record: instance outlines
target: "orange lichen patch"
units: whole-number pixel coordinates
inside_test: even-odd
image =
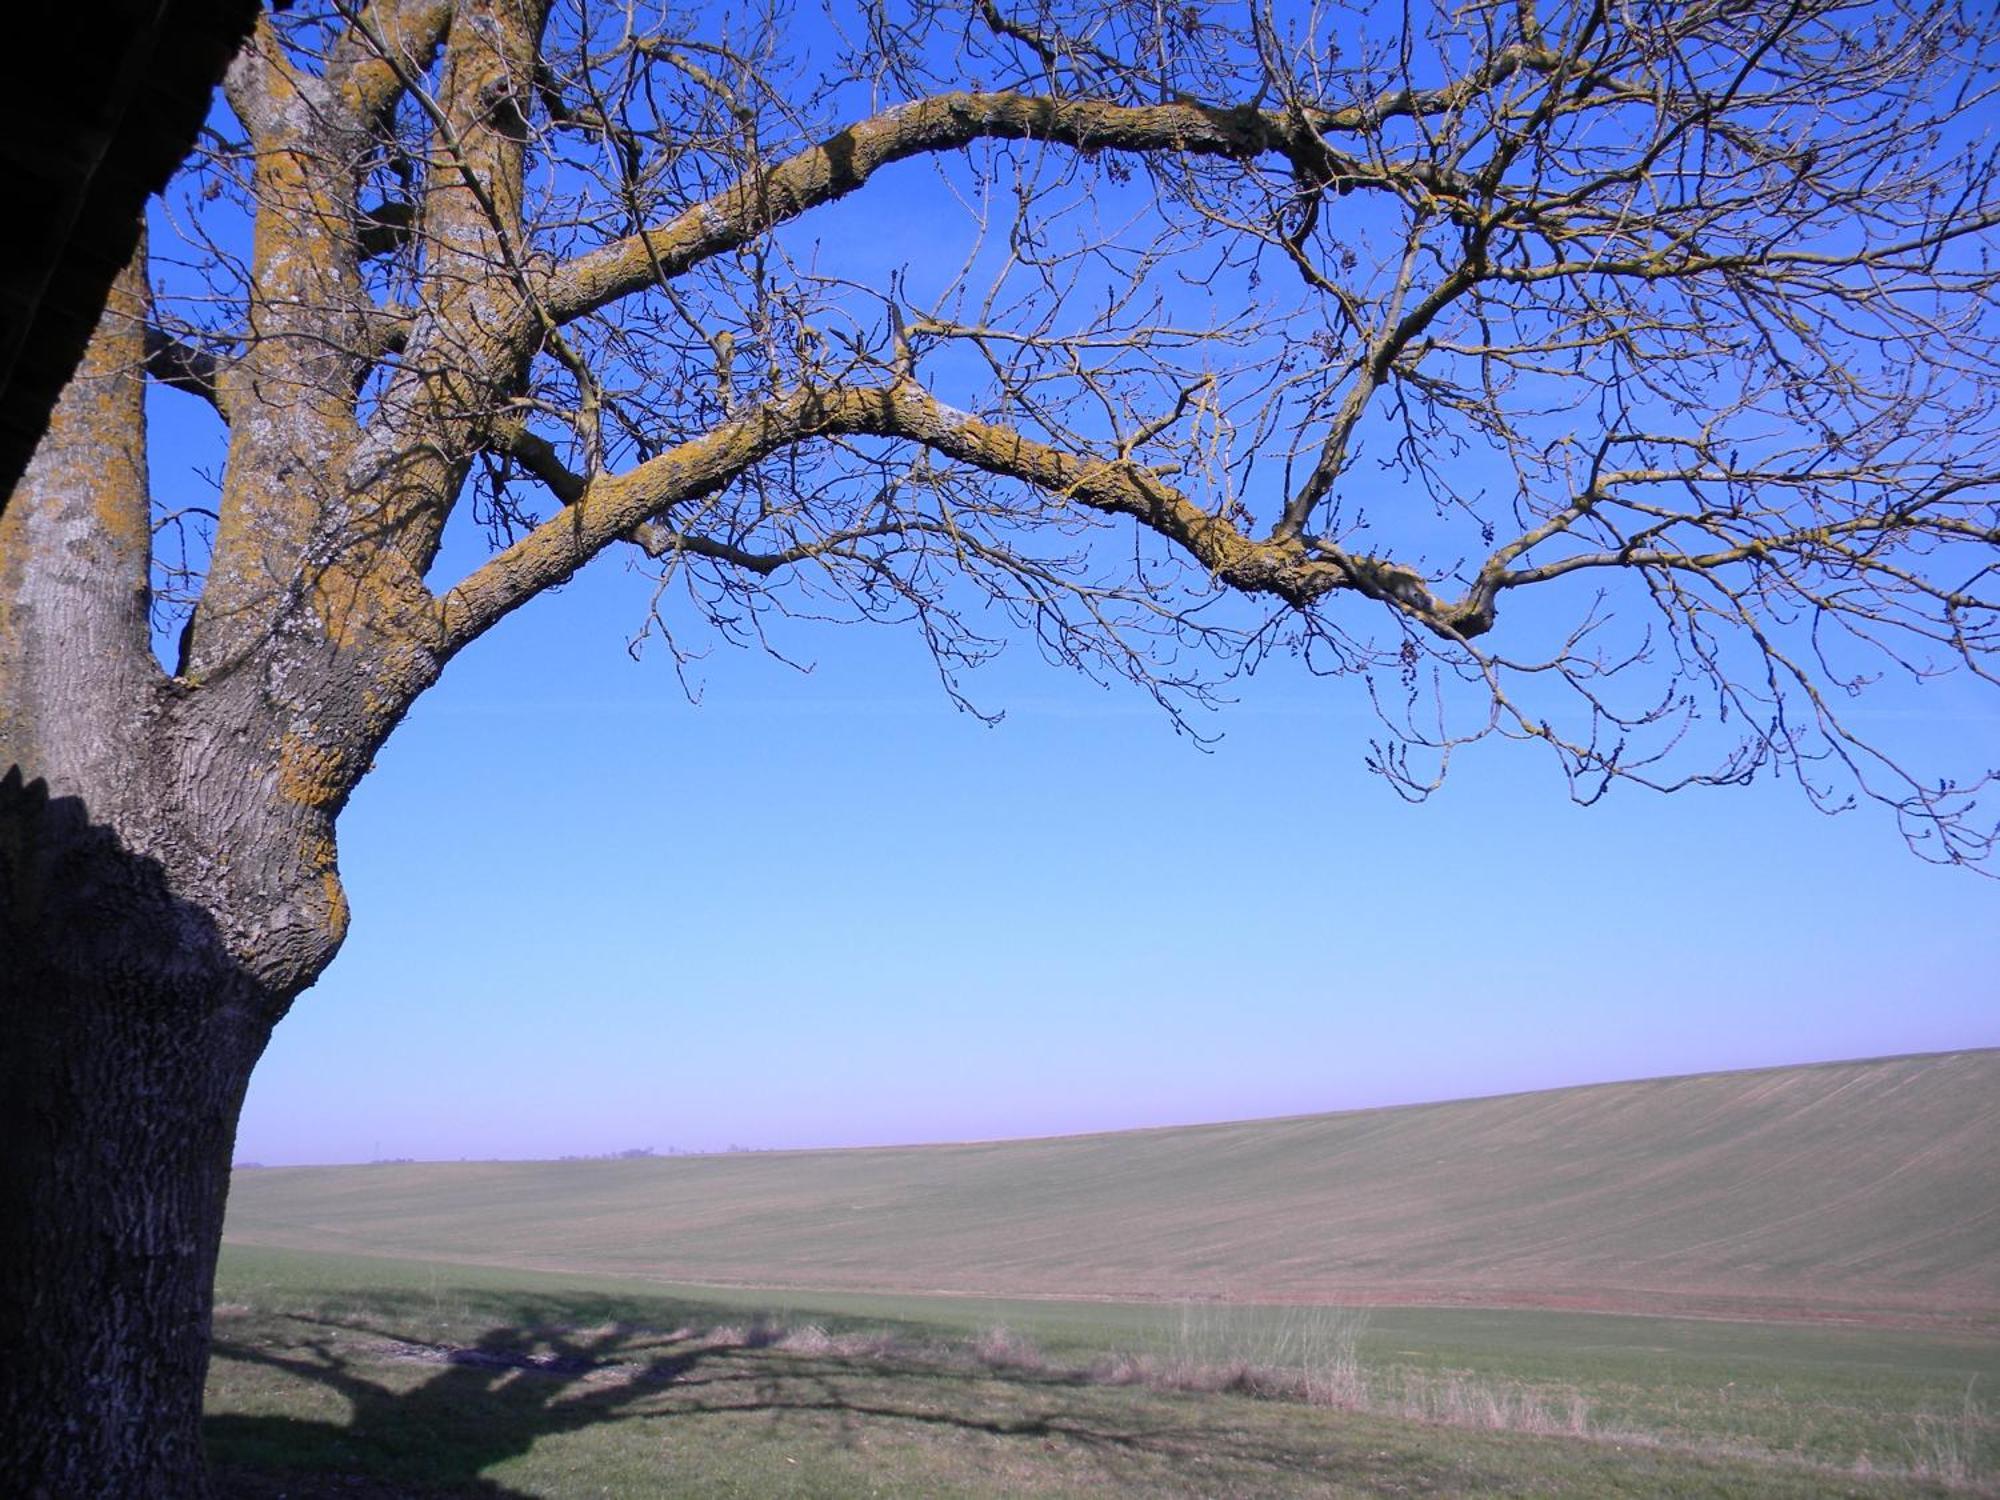
[[[428,615],[429,595],[414,569],[393,543],[349,550],[312,579],[312,602],[324,639],[339,651],[355,650],[365,645],[390,649],[408,643],[409,632],[400,622]]]
[[[337,867],[337,851],[329,819],[309,818],[299,844],[299,861],[305,870],[316,873],[327,927],[338,942],[349,925],[350,910]],[[281,790],[283,781],[283,769],[281,761]]]
[[[328,926],[337,941],[344,937],[349,925],[350,911],[343,887],[336,870],[328,867],[321,875],[322,892],[328,912]]]
[[[148,558],[151,536],[146,514],[143,508],[132,503],[132,493],[121,486],[105,486],[92,496],[95,518],[102,534],[122,557]],[[142,452],[136,455],[138,461],[143,462]]]
[[[305,867],[323,873],[336,871],[336,847],[326,825],[314,824],[300,841],[300,860]]]
[[[366,624],[377,612],[380,591],[364,569],[340,568],[324,573],[313,582],[313,600],[324,638],[338,650],[350,650],[361,644],[366,634]]]
[[[302,736],[286,734],[280,742],[277,766],[277,791],[282,798],[297,805],[315,809],[328,806],[337,800],[346,789],[345,758],[336,751],[314,744]],[[330,842],[325,862],[331,862]],[[317,857],[312,862],[318,865],[322,861]]]

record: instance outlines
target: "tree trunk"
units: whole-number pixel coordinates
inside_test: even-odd
[[[0,1389],[0,1494],[29,1497],[189,1497],[206,1493],[199,1425],[215,1270],[236,1120],[251,1069],[283,1004],[223,959],[212,921],[173,897],[156,862],[129,853],[74,797],[49,798],[14,772],[0,786],[0,870],[10,899],[0,903],[0,1143],[0,1340],[9,1369]]]
[[[332,824],[350,763],[304,731],[308,716],[279,690],[288,681],[308,697],[325,691],[300,664],[247,661],[212,684],[168,679],[151,656],[148,633],[149,526],[142,393],[144,277],[136,264],[115,289],[90,350],[0,522],[0,1362],[0,1496],[79,1500],[199,1496],[207,1490],[199,1434],[212,1290],[235,1127],[250,1072],[283,1009],[329,962],[346,927],[333,856]]]

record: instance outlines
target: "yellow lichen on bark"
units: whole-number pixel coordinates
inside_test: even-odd
[[[401,636],[394,622],[424,608],[428,593],[397,549],[385,548],[347,555],[308,580],[313,609],[323,639],[337,651],[351,651]]]
[[[113,285],[98,334],[87,351],[77,377],[113,386],[96,417],[92,436],[103,457],[112,461],[112,469],[91,492],[92,512],[105,540],[115,549],[125,572],[143,584],[151,546],[151,536],[145,416],[143,403],[144,327],[148,301],[143,243],[133,262]]]
[[[336,869],[329,867],[321,872],[322,892],[328,909],[328,926],[336,943],[343,940],[350,922],[350,909]]]
[[[151,540],[144,401],[145,252],[143,242],[114,284],[76,374],[63,392],[31,461],[0,517],[0,743],[8,760],[25,756],[45,771],[68,756],[105,753],[104,723],[130,723],[151,666],[147,611]],[[56,746],[79,727],[66,752]],[[85,707],[108,717],[93,724]]]
[[[277,791],[281,798],[300,807],[320,809],[336,803],[346,790],[343,756],[300,735],[288,733],[279,741],[277,763]]]
[[[151,543],[144,395],[144,325],[147,303],[145,247],[143,241],[133,260],[114,282],[105,309],[73,379],[65,389],[37,455],[37,473],[23,488],[43,498],[32,503],[88,507],[91,551],[100,551],[105,575],[144,585]]]
[[[337,850],[327,809],[338,803],[348,784],[345,757],[300,735],[288,734],[278,742],[277,791],[280,798],[307,813],[298,837],[297,864],[308,880],[316,880],[329,929],[338,943],[349,922],[349,908],[337,867]]]

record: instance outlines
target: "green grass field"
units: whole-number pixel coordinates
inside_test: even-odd
[[[2000,1377],[2000,1346],[1985,1336],[1514,1310],[1172,1306],[830,1293],[773,1295],[400,1260],[232,1248],[222,1267],[207,1435],[226,1495],[744,1496],[1157,1495],[1881,1496],[1986,1493],[2000,1473],[2000,1428],[1989,1399]],[[1316,1394],[1281,1377],[1342,1371],[1337,1388]]]
[[[1854,1316],[2000,1327],[2000,1051],[1986,1051],[1692,1077],[1284,1120],[1021,1142],[591,1162],[426,1164],[239,1171],[227,1231],[233,1244],[340,1250],[695,1282],[1003,1295],[1301,1302],[1443,1302],[1763,1316]]]
[[[226,1493],[239,1496],[1092,1495],[1782,1496],[2000,1494],[2000,1050],[1686,1078],[1298,1119],[1014,1143],[595,1162],[415,1164],[238,1172],[219,1288],[208,1436]]]

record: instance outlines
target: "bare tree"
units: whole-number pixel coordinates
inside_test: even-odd
[[[1059,663],[1133,681],[1182,719],[1224,680],[1284,651],[1372,696],[1384,718],[1373,763],[1411,796],[1481,736],[1538,741],[1583,799],[1622,779],[1664,788],[1789,774],[1820,804],[1883,803],[1921,855],[1966,863],[1991,851],[1984,766],[1915,765],[1853,709],[1882,680],[1993,679],[2000,444],[1996,407],[1992,22],[1947,0],[1480,3],[1425,14],[1101,0],[885,0],[826,19],[661,8],[647,0],[304,0],[261,21],[153,249],[129,268],[0,532],[0,935],[7,1028],[0,1092],[0,1337],[25,1375],[0,1389],[0,1476],[12,1493],[190,1495],[201,1489],[197,1423],[213,1267],[238,1102],[272,1025],[336,953],[346,925],[333,826],[377,749],[457,650],[607,550],[644,559],[660,580],[650,628],[681,654],[714,636],[782,648],[787,614],[911,623],[962,703],[966,671],[1018,632]],[[211,404],[228,431],[212,498],[151,492],[141,397],[149,379]],[[459,578],[435,576],[453,515],[485,525],[494,549]],[[893,216],[921,215],[923,254],[898,254]],[[150,632],[179,622],[178,659],[159,664]]]

